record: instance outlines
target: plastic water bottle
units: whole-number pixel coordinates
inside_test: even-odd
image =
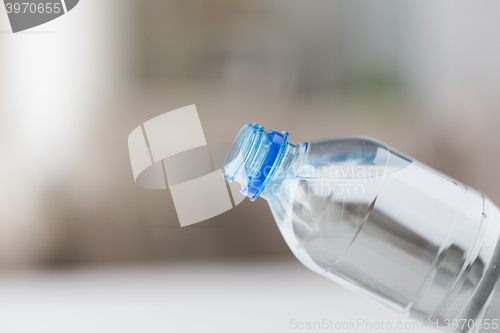
[[[500,213],[498,208],[483,194],[373,139],[357,136],[337,137],[299,144],[288,142],[288,132],[266,131],[261,125],[248,123],[240,130],[224,162],[223,173],[227,180],[240,182],[242,193],[254,200],[259,197],[267,200],[280,232],[297,259],[310,269],[355,291],[376,299],[395,310],[432,327],[461,332],[500,332],[500,248],[498,244],[500,229]]]

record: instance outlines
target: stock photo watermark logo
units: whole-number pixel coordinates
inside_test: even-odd
[[[325,162],[313,165],[306,163],[279,170],[271,176],[278,181],[268,185],[267,195],[294,197],[300,196],[309,199],[313,197],[327,197],[333,200],[345,199],[356,197],[372,196],[374,191],[377,191],[382,185],[387,175],[384,171],[384,167],[379,165],[367,165],[341,164]],[[272,173],[270,168],[263,169],[264,176],[266,177]],[[254,177],[259,177],[261,173],[259,170]]]
[[[288,327],[292,330],[305,331],[316,330],[345,331],[380,331],[385,332],[390,330],[398,332],[402,332],[407,330],[416,331],[426,331],[439,329],[444,331],[463,332],[475,332],[482,329],[482,332],[497,332],[500,327],[499,323],[499,319],[435,319],[433,320],[429,319],[422,321],[396,321],[396,322],[385,320],[371,320],[364,318],[356,318],[358,319],[339,320],[323,319],[319,321],[304,321],[295,319],[291,319]]]
[[[79,0],[4,0],[4,3],[13,33],[16,33],[22,31],[44,24],[57,18],[65,14],[74,8],[78,4]]]
[[[134,179],[138,186],[145,189],[170,191],[180,224],[186,226],[203,221],[228,211],[243,201],[247,188],[241,189],[238,181],[227,182],[224,178],[222,170],[226,173],[225,169],[248,159],[247,152],[242,152],[236,144],[225,142],[211,142],[207,143],[195,105],[190,105],[158,116],[135,128],[128,137],[129,152]],[[266,195],[284,195],[290,197],[300,196],[315,197],[328,197],[331,201],[351,197],[371,197],[380,187],[386,175],[384,169],[377,165],[363,165],[314,162],[314,164],[298,163],[298,167],[292,166],[275,171],[270,165],[261,170],[238,168],[241,172],[251,172],[250,176],[245,174],[241,178],[264,179],[274,179],[267,186]],[[258,183],[259,188],[252,188],[256,194],[262,185]]]
[[[224,142],[211,142],[207,143],[195,104],[165,113],[146,122],[132,131],[128,139],[129,152],[134,179],[137,185],[142,188],[154,190],[170,190],[179,221],[181,226],[185,226],[200,222],[226,212],[243,201],[245,197],[239,191],[239,185],[235,182],[228,184],[224,178],[221,171],[226,154],[232,144]]]

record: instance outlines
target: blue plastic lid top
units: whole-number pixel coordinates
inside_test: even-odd
[[[238,181],[242,186],[241,193],[255,200],[262,192],[272,176],[284,152],[286,146],[288,135],[286,131],[281,133],[273,129],[273,130],[266,133],[263,127],[256,124],[247,123],[240,131],[233,142],[233,146],[227,155],[224,164],[223,171],[224,177],[230,181]]]

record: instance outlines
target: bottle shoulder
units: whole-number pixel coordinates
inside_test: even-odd
[[[297,150],[293,160],[288,163],[287,170],[281,170],[286,177],[313,178],[315,179],[320,178],[348,179],[353,178],[371,178],[380,177],[404,168],[413,162],[411,158],[386,145],[385,143],[368,137],[360,136],[342,136],[302,143],[297,146]]]

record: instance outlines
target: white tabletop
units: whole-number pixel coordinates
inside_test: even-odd
[[[252,332],[385,332],[389,330],[378,327],[390,323],[394,332],[435,332],[426,327],[418,328],[411,321],[374,301],[357,295],[329,280],[309,270],[296,261],[276,261],[256,262],[238,261],[240,262],[157,264],[118,267],[84,268],[44,271],[0,273],[0,332],[94,333],[101,332],[162,332]],[[404,325],[403,329],[397,329],[396,325]],[[374,329],[369,329],[370,322]]]

